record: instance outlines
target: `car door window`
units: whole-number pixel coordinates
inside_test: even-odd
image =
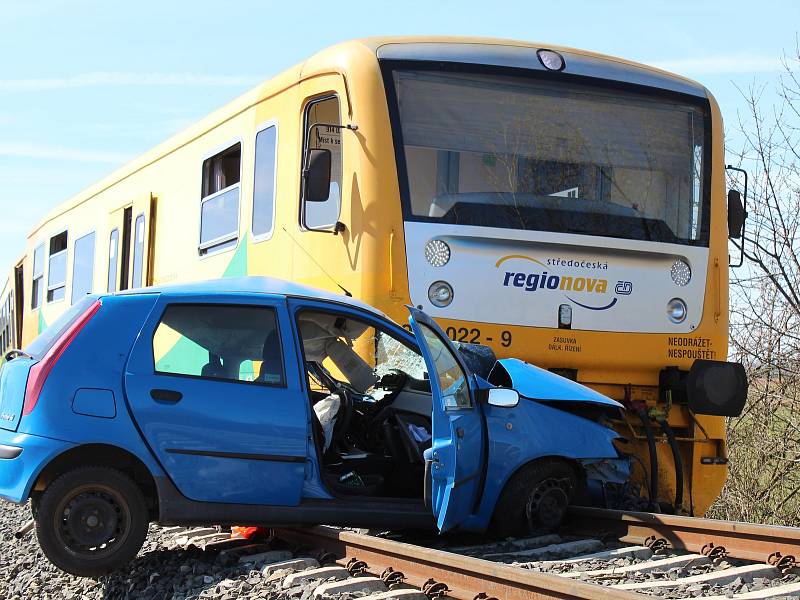
[[[425,365],[422,356],[389,332],[350,315],[318,311],[302,311],[298,317],[298,325],[302,338],[305,360],[320,364],[335,378],[348,384],[359,392],[365,392],[390,371],[399,370],[416,379],[424,379]]]
[[[472,407],[472,402],[465,373],[453,355],[439,336],[430,327],[420,322],[420,328],[424,336],[436,369],[436,376],[438,380],[445,410],[454,410]]]
[[[284,386],[285,380],[280,338],[274,309],[265,307],[230,305],[200,305],[176,304],[167,307],[153,335],[153,359],[156,373]]]

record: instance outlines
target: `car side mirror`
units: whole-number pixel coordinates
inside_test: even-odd
[[[731,189],[728,193],[728,223],[729,237],[732,239],[740,239],[742,236],[742,232],[746,216],[745,210],[743,204],[741,194],[738,190]]]
[[[512,408],[517,406],[520,398],[519,393],[515,390],[507,388],[493,388],[488,391],[487,403],[493,406],[507,408]]]
[[[303,200],[307,202],[324,202],[328,200],[330,193],[332,156],[331,151],[327,149],[321,149],[315,148],[308,151],[305,168],[303,171]]]

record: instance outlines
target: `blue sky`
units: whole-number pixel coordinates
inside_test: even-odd
[[[206,1],[141,0],[125,3],[90,0],[0,0],[0,267],[0,277],[22,251],[27,231],[52,207],[140,153],[256,84],[324,47],[345,39],[384,34],[443,34],[503,37],[574,46],[652,64],[692,77],[710,88],[720,103],[729,130],[745,107],[737,87],[746,88],[753,83],[772,85],[777,80],[782,53],[794,50],[800,15],[800,1],[765,0],[756,5],[740,0],[671,2],[495,0],[491,2],[438,0],[389,2],[340,0],[336,2]]]

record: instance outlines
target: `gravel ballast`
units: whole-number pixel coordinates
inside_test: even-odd
[[[144,546],[137,558],[122,570],[98,579],[74,577],[57,569],[43,556],[33,532],[19,541],[13,535],[30,517],[29,507],[0,502],[0,600],[47,600],[112,599],[177,600],[211,599],[220,600],[328,600],[326,589],[342,591],[334,595],[336,600],[360,598],[383,588],[368,577],[359,586],[340,568],[321,569],[316,559],[301,554],[295,555],[284,548],[272,548],[262,543],[226,541],[214,550],[201,550],[192,543],[209,536],[198,535],[199,530],[192,530],[193,539],[172,529],[152,526]],[[636,583],[673,581],[674,586],[637,590],[643,593],[664,598],[723,597],[791,584],[800,585],[800,576],[793,573],[775,577],[739,577],[720,586],[713,582],[681,584],[680,579],[733,567],[740,562],[714,561],[677,567],[594,577],[582,574],[574,578],[606,586],[627,582]],[[531,546],[545,547],[559,541],[552,536],[508,541],[479,546],[461,547],[462,552],[479,557],[486,552],[503,555],[503,562],[515,563],[510,558],[515,551],[527,552]],[[580,565],[579,569],[617,567],[624,571],[626,566],[642,561],[631,556],[607,560],[589,560]],[[578,564],[553,563],[524,564],[525,568],[563,574]],[[304,575],[288,577],[297,571],[307,571]],[[318,577],[307,577],[313,572],[308,569],[316,569]],[[343,588],[332,583],[346,580]]]
[[[205,552],[193,547],[168,549],[175,536],[156,526],[151,526],[147,541],[136,559],[122,570],[96,580],[71,576],[54,567],[44,556],[33,532],[21,540],[14,539],[14,532],[30,519],[29,506],[19,506],[0,500],[0,597],[5,600],[72,600],[95,599],[188,600],[194,599],[255,600],[310,599],[320,581],[310,582],[287,589],[282,588],[282,582],[291,571],[273,572],[265,567],[265,563],[240,561],[235,554]]]

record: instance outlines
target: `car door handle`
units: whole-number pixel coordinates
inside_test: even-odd
[[[177,403],[182,399],[183,395],[181,392],[163,389],[151,389],[150,394],[151,398],[159,402],[166,403]]]

